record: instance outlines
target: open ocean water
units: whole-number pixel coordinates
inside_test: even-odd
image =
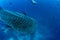
[[[0,0],[0,7],[5,10],[10,10],[11,11],[20,13],[20,12],[26,16],[28,16],[35,19],[37,23],[36,23],[37,24],[35,29],[32,34],[30,32],[32,31],[29,31],[28,35],[27,33],[21,33],[21,32],[17,32],[11,28],[11,30],[10,31],[8,27],[10,26],[8,25],[8,27],[6,27],[7,25],[5,22],[3,22],[2,20],[0,20],[0,40],[60,40],[60,0]],[[6,14],[2,11],[2,13],[0,12],[0,18],[1,18],[1,15],[3,13]],[[31,23],[31,25],[34,25]],[[22,26],[24,25],[24,23],[23,24]],[[0,11],[2,10],[0,9]],[[28,26],[28,24],[26,24]],[[22,28],[21,30],[23,30]],[[28,28],[27,31],[28,31]],[[24,20],[23,21],[24,22]],[[8,16],[9,17],[9,16]],[[6,17],[5,18],[6,18]],[[28,20],[27,20],[28,21]],[[20,25],[21,26],[21,25]],[[16,27],[17,28],[17,27]],[[34,29],[34,28],[33,28]],[[31,29],[30,30],[31,30]]]

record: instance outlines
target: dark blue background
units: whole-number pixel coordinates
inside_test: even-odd
[[[4,9],[10,10],[13,11],[22,12],[20,11],[24,12],[23,11],[27,13],[27,15],[31,17],[36,19],[38,23],[36,24],[38,24],[37,29],[38,33],[36,33],[36,35],[35,40],[60,40],[60,1],[58,0],[34,0],[38,3],[34,4],[31,0],[0,0],[0,6]],[[16,36],[12,36],[12,33],[10,33],[10,35],[3,33],[5,32],[0,31],[0,40],[4,40],[8,40],[9,37],[14,37]],[[6,25],[1,22],[1,27],[4,26]],[[0,27],[0,29],[1,29],[1,28]],[[3,38],[4,38],[5,39],[3,39]],[[27,39],[28,39],[28,38],[27,37]],[[16,38],[16,40],[17,40],[17,39]]]

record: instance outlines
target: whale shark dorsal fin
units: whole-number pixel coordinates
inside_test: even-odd
[[[27,15],[27,13],[25,11],[21,10],[21,13],[25,15]]]

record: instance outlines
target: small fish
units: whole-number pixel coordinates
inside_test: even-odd
[[[32,3],[35,5],[38,3],[34,0],[32,0]]]
[[[27,16],[24,12],[24,14],[22,13],[14,12],[2,9],[0,11],[0,20],[1,20],[8,25],[10,25],[7,27],[11,27],[9,28],[13,29],[18,32],[27,33],[32,33],[34,31],[36,23],[35,19],[32,18]]]

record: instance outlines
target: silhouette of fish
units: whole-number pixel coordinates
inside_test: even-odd
[[[36,5],[38,3],[34,0],[31,0],[32,4]]]
[[[18,32],[28,33],[32,33],[34,31],[36,23],[35,19],[32,18],[27,16],[28,15],[26,15],[22,13],[14,12],[2,9],[1,7],[0,10],[0,20],[1,20],[8,25],[10,25],[8,26]]]

